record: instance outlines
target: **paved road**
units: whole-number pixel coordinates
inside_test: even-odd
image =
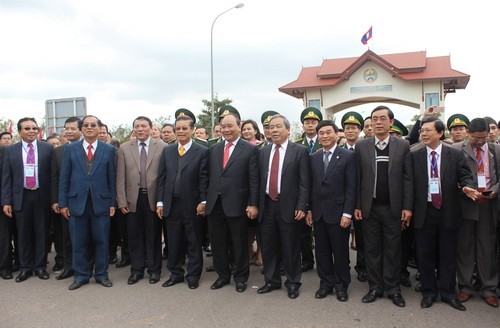
[[[455,310],[448,305],[438,302],[430,309],[420,309],[420,296],[411,288],[402,288],[407,304],[406,308],[398,308],[386,297],[371,304],[361,304],[361,298],[367,291],[367,285],[357,281],[352,269],[353,281],[349,288],[349,302],[339,303],[333,295],[321,300],[315,300],[314,295],[319,283],[316,271],[310,271],[303,274],[300,298],[294,300],[288,299],[285,288],[265,295],[258,295],[255,290],[263,284],[263,277],[260,273],[260,267],[252,266],[247,292],[236,293],[234,283],[216,291],[209,290],[216,277],[216,273],[203,273],[198,290],[190,290],[185,283],[166,288],[160,286],[169,276],[164,268],[161,282],[151,286],[146,278],[135,285],[128,286],[129,267],[118,269],[110,265],[110,277],[114,284],[113,288],[105,288],[93,282],[75,291],[67,290],[71,280],[57,281],[50,270],[51,278],[46,282],[34,277],[22,283],[0,280],[0,328],[24,327],[347,327],[351,328],[358,327],[500,327],[500,309],[489,307],[477,296],[465,304],[467,308],[466,313]],[[211,258],[206,258],[205,265],[211,265]],[[351,260],[356,255],[351,252]],[[52,260],[48,268],[53,266]]]

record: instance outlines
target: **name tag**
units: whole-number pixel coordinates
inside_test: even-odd
[[[439,182],[440,184],[439,178],[431,178],[429,184],[429,192],[431,195],[434,194],[438,194],[440,193],[439,188]]]
[[[486,178],[484,174],[478,174],[477,177],[478,184],[478,188],[486,188]]]
[[[24,171],[25,177],[34,177],[35,175],[35,165],[31,164],[25,164],[24,167]]]

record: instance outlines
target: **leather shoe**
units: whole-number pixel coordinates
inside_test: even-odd
[[[15,279],[16,282],[22,282],[26,280],[33,275],[33,272],[28,270],[29,271],[21,271],[21,272]]]
[[[40,277],[38,278],[44,280],[45,280],[49,279],[49,275],[47,271],[44,269],[40,269],[35,271],[36,276]]]
[[[316,299],[321,299],[325,298],[329,295],[332,295],[333,293],[333,291],[332,290],[322,289],[324,288],[320,288],[316,291],[315,296]]]
[[[101,280],[96,280],[96,284],[97,283],[104,287],[112,287],[113,285],[113,283],[108,279],[110,278],[105,278]]]
[[[188,285],[189,289],[197,289],[199,286],[199,282],[197,281],[188,281]]]
[[[367,276],[366,272],[359,272],[357,278],[358,281],[362,282],[366,282],[367,280]]]
[[[312,263],[302,263],[301,266],[301,271],[304,272],[308,271],[312,269],[313,269],[314,264]]]
[[[123,260],[119,262],[116,263],[116,268],[121,268],[131,265],[131,260],[129,259],[127,260]]]
[[[461,302],[465,302],[469,300],[472,296],[472,295],[464,291],[460,291],[457,296],[457,299]]]
[[[160,274],[156,273],[152,273],[150,276],[149,281],[150,284],[155,284],[159,282],[160,280]]]
[[[13,279],[13,276],[11,272],[2,272],[1,275],[2,279],[6,280]]]
[[[466,309],[459,300],[455,298],[456,299],[442,299],[443,302],[448,304],[454,308],[461,311],[466,311]]]
[[[401,294],[399,293],[395,293],[391,295],[388,295],[389,299],[391,299],[394,305],[398,306],[399,307],[405,307],[405,301]]]
[[[288,297],[291,299],[296,299],[299,295],[299,288],[295,287],[291,288],[289,288],[288,291]]]
[[[416,291],[414,292],[421,292],[422,288],[422,286],[420,282],[418,282],[415,286],[414,290]]]
[[[402,276],[400,280],[400,285],[404,286],[405,287],[411,287],[412,285],[412,284],[409,278],[405,276]]]
[[[338,301],[345,302],[348,300],[348,293],[345,291],[337,291],[337,295],[336,296]]]
[[[429,297],[423,297],[421,301],[421,308],[428,308],[432,306],[435,300],[433,298]]]
[[[59,262],[58,262],[54,265],[53,270],[54,272],[58,272],[64,269],[64,267],[63,263]]]
[[[75,290],[83,286],[84,285],[88,284],[88,282],[75,281],[69,286],[69,290]]]
[[[231,281],[219,277],[211,286],[211,288],[212,290],[216,290],[222,288],[224,286],[229,284],[230,282]]]
[[[497,297],[490,295],[483,297],[483,298],[487,304],[493,307],[498,307],[498,302]]]
[[[74,271],[72,270],[64,270],[62,273],[57,276],[56,275],[56,280],[63,280],[68,278],[74,275]]]
[[[267,283],[256,291],[258,292],[256,293],[261,294],[265,294],[270,292],[274,290],[280,289],[282,287],[280,286],[274,286],[269,283]]]
[[[375,290],[370,290],[362,299],[362,303],[371,303],[375,301],[378,298],[382,297],[384,295],[381,293],[379,293]]]
[[[170,287],[176,285],[176,284],[184,281],[184,279],[183,278],[179,279],[174,279],[170,278],[161,285],[164,287]]]
[[[128,279],[127,284],[130,285],[136,284],[137,282],[143,278],[143,276],[139,274],[134,274],[136,273],[132,274],[131,275]]]
[[[237,282],[236,285],[236,291],[241,293],[245,291],[247,287],[247,283],[245,282]]]

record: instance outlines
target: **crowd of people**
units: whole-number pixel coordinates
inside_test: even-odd
[[[387,106],[377,106],[366,119],[352,111],[342,116],[339,127],[334,121],[324,120],[321,111],[312,107],[305,108],[300,115],[304,133],[301,138],[292,143],[290,121],[278,112],[268,111],[262,114],[263,134],[254,120],[242,120],[236,108],[226,104],[218,110],[219,120],[211,132],[205,127],[197,126],[194,114],[183,107],[175,112],[175,122],[157,126],[146,116],[137,116],[130,140],[120,143],[113,139],[106,126],[94,115],[67,118],[61,134],[38,140],[39,126],[34,118],[24,117],[16,124],[20,141],[12,144],[13,136],[8,131],[0,134],[1,211],[0,216],[0,275],[5,280],[14,279],[20,283],[34,275],[43,280],[49,279],[47,260],[53,242],[55,251],[53,270],[58,281],[74,277],[69,289],[74,290],[88,284],[91,278],[104,287],[114,286],[108,275],[108,266],[130,267],[129,285],[136,284],[148,273],[150,285],[160,282],[163,258],[170,274],[162,287],[170,287],[185,281],[190,289],[198,288],[203,269],[204,252],[213,258],[213,266],[205,268],[218,274],[211,290],[220,289],[234,281],[236,292],[246,291],[250,264],[261,266],[264,282],[256,293],[265,294],[286,287],[288,297],[295,300],[299,295],[302,272],[316,269],[320,283],[314,298],[322,299],[335,292],[338,301],[349,301],[348,288],[351,282],[350,263],[354,264],[357,280],[367,283],[367,293],[360,301],[370,304],[386,294],[398,308],[406,305],[400,286],[412,287],[408,266],[417,268],[418,285],[414,289],[422,294],[421,308],[430,308],[438,298],[458,310],[466,311],[464,304],[477,292],[491,307],[498,307],[500,222],[498,193],[500,185],[500,145],[498,141],[498,123],[489,117],[469,119],[461,114],[451,115],[445,123],[439,119],[438,107],[428,107],[409,132]],[[349,257],[349,246],[356,251],[356,260]]]

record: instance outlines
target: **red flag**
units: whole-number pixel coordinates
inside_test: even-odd
[[[370,28],[363,36],[361,40],[361,41],[365,46],[368,42],[368,40],[370,40],[372,36],[372,27],[370,27]]]

